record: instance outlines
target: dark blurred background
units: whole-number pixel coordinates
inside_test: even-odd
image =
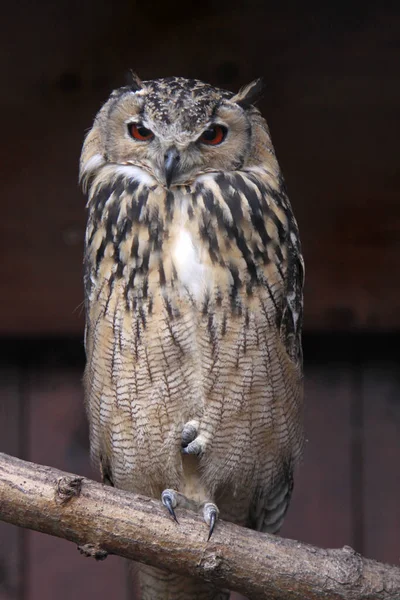
[[[87,430],[82,401],[83,337],[82,243],[85,225],[85,201],[77,186],[79,156],[83,135],[112,89],[125,84],[131,67],[144,79],[172,75],[195,77],[234,90],[261,74],[267,86],[261,108],[267,118],[301,231],[306,264],[305,353],[307,446],[303,462],[298,470],[293,501],[282,535],[326,547],[349,545],[369,557],[399,565],[400,555],[400,280],[399,136],[400,132],[400,8],[389,8],[389,3],[342,1],[331,3],[226,2],[155,2],[43,0],[36,4],[23,0],[3,6],[0,28],[3,47],[0,57],[2,89],[1,186],[0,253],[1,312],[0,317],[0,451],[74,472],[94,476],[89,467]],[[127,589],[124,562],[113,556],[101,564],[82,558],[71,543],[0,524],[0,600],[132,599]]]

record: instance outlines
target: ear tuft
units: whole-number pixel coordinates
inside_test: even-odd
[[[237,94],[231,98],[231,101],[234,102],[243,108],[247,108],[252,105],[259,100],[263,92],[265,86],[262,78],[259,78],[241,88]]]
[[[138,91],[144,88],[143,83],[136,73],[135,74],[132,70],[130,71],[131,79],[130,86],[132,91]]]

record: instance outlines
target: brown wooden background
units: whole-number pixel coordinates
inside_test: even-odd
[[[322,546],[351,545],[367,556],[400,564],[400,291],[399,112],[400,90],[400,9],[385,3],[348,1],[296,3],[206,1],[186,5],[183,1],[137,3],[133,0],[39,1],[5,4],[0,24],[2,51],[0,55],[2,125],[0,196],[0,450],[77,473],[89,474],[87,432],[82,403],[81,375],[83,370],[81,257],[85,219],[84,200],[77,187],[77,167],[83,134],[112,88],[124,84],[130,67],[144,79],[175,74],[196,77],[233,89],[262,74],[267,88],[261,107],[269,123],[301,231],[306,262],[305,358],[306,362],[306,419],[308,442],[303,463],[298,471],[293,502],[282,534]],[[0,524],[0,600],[94,599],[130,600],[124,563],[114,556],[99,564],[84,559],[70,543]]]

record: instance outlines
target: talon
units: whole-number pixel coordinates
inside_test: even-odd
[[[185,447],[182,448],[182,453],[187,454],[202,455],[204,450],[204,446],[202,442],[200,437],[197,437]]]
[[[182,430],[182,439],[181,444],[183,449],[184,448],[195,439],[198,433],[198,429],[199,425],[198,421],[193,420],[186,423]]]
[[[216,512],[214,512],[210,515],[210,519],[209,534],[207,540],[208,541],[209,541],[211,537],[214,530],[215,524],[217,519],[217,515]]]
[[[214,530],[217,519],[218,519],[219,511],[216,505],[212,503],[206,503],[203,509],[203,513],[205,522],[209,525],[209,533],[207,541],[209,541],[211,537]]]
[[[176,516],[174,508],[177,506],[177,501],[175,493],[173,490],[165,490],[162,492],[161,499],[162,503],[168,510],[171,516],[172,516],[176,523],[179,523]]]

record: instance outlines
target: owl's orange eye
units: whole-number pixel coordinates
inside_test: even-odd
[[[128,125],[128,129],[131,136],[135,139],[142,141],[147,141],[151,140],[154,136],[153,132],[142,125],[136,123],[132,123]]]
[[[225,139],[227,132],[227,128],[221,125],[213,125],[208,129],[203,132],[199,139],[199,141],[205,144],[210,145],[217,145],[221,143]]]

